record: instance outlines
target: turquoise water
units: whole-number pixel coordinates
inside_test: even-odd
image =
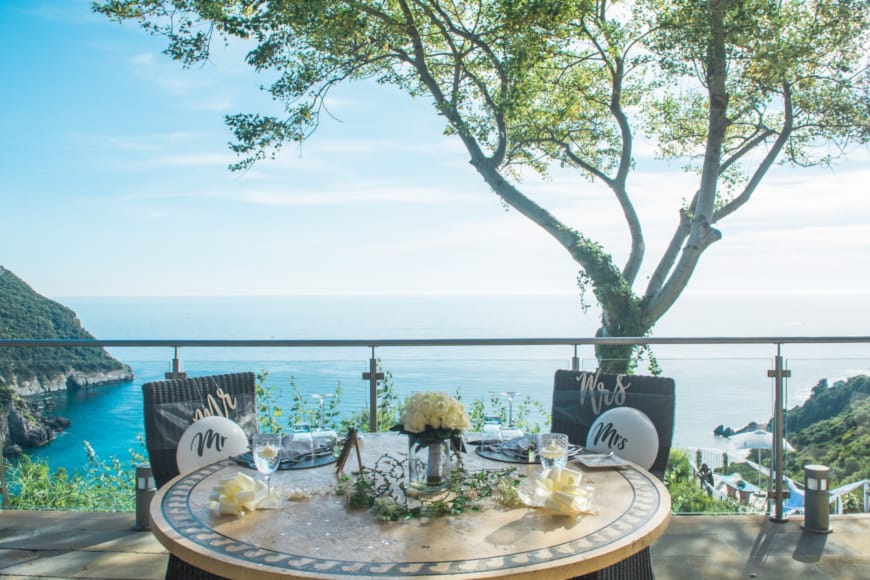
[[[58,298],[77,313],[85,328],[101,339],[171,338],[274,339],[579,337],[592,336],[596,327],[594,314],[583,314],[575,297],[568,296],[337,297],[197,298]],[[716,445],[711,433],[717,424],[738,427],[751,420],[767,420],[771,415],[771,380],[766,376],[776,350],[770,345],[739,347],[662,347],[655,349],[665,375],[676,378],[677,404],[674,443],[680,446]],[[553,372],[570,367],[571,347],[482,347],[478,348],[379,349],[377,353],[400,395],[419,390],[460,391],[466,401],[505,391],[518,391],[550,407]],[[661,322],[655,336],[776,336],[860,335],[868,326],[862,297],[846,297],[833,302],[805,297],[689,297]],[[53,466],[77,467],[84,461],[83,441],[87,440],[100,457],[128,458],[130,449],[145,453],[137,437],[144,433],[141,406],[141,383],[162,378],[174,356],[170,349],[114,348],[111,353],[132,367],[137,378],[130,383],[51,397],[56,414],[70,418],[73,426],[34,456],[47,458]],[[368,368],[369,349],[190,349],[180,352],[184,368],[191,376],[247,370],[269,372],[269,384],[281,390],[289,408],[289,381],[292,376],[305,395],[330,391],[341,384],[343,413],[366,407],[368,383],[361,376]],[[819,379],[868,372],[868,347],[791,347],[784,353],[793,371],[789,392],[789,406],[800,402]],[[595,369],[591,347],[580,351],[583,369]],[[838,322],[820,304],[852,310]]]

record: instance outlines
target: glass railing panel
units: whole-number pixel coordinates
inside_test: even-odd
[[[712,433],[720,425],[737,430],[753,420],[764,426],[773,415],[773,380],[767,373],[774,368],[775,344],[733,346],[711,345],[671,345],[655,347],[654,352],[662,374],[676,380],[677,397],[673,448],[696,450],[728,449],[729,441]],[[546,416],[552,405],[553,374],[558,369],[571,369],[572,346],[523,346],[377,347],[374,354],[399,398],[420,390],[458,391],[466,404],[482,398],[488,411],[494,401],[505,402],[500,393],[508,391],[529,397],[544,411],[529,420],[547,430]],[[138,439],[144,433],[141,386],[143,382],[162,379],[171,368],[175,350],[165,347],[112,347],[109,352],[133,369],[135,380],[114,385],[40,395],[31,401],[47,413],[71,419],[72,424],[47,446],[27,451],[32,457],[49,459],[52,468],[76,469],[88,461],[83,441],[102,459],[115,457],[128,462],[132,452],[146,455]],[[217,348],[187,347],[179,350],[183,370],[194,376],[243,371],[267,372],[266,385],[273,388],[277,404],[288,411],[293,407],[294,383],[309,409],[316,413],[316,402],[310,395],[341,389],[339,418],[369,409],[369,382],[361,375],[369,370],[370,347],[314,348]],[[786,382],[785,400],[787,410],[803,402],[822,379],[832,382],[870,371],[866,345],[788,345],[783,349],[791,376]],[[581,347],[580,370],[594,371],[597,365],[590,347]],[[65,366],[71,363],[36,355],[41,364]],[[636,372],[643,374],[650,370],[642,365]],[[12,363],[0,357],[0,365]]]

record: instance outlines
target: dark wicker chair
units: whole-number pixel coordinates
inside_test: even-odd
[[[649,471],[663,481],[673,436],[675,401],[675,386],[672,378],[633,376],[628,377],[631,385],[625,392],[624,405],[643,411],[655,425],[659,441],[659,449],[655,460]],[[581,392],[580,374],[590,375],[575,371],[559,370],[555,373],[551,431],[566,433],[573,444],[585,445],[589,429],[596,417],[591,404],[591,397],[597,395],[592,391]],[[655,580],[649,548],[645,548],[637,554],[598,572],[583,576],[582,580]],[[596,384],[602,384],[612,394],[617,381],[616,375],[598,374]],[[599,393],[602,403],[598,408],[599,413],[609,409],[602,401],[616,397],[604,397]]]
[[[256,398],[256,381],[254,373],[250,372],[150,382],[143,384],[145,431],[146,445],[156,485],[160,488],[179,473],[176,462],[176,451],[178,442],[185,429],[198,417],[204,415],[222,415],[238,423],[249,439],[257,433]],[[213,580],[223,578],[192,566],[174,555],[170,554],[166,575],[167,580]]]

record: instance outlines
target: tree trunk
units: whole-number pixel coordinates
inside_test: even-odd
[[[632,297],[625,301],[618,301],[615,305],[613,300],[608,300],[606,304],[602,301],[604,308],[602,316],[602,324],[596,333],[596,337],[645,337],[652,327],[645,322],[645,310],[641,302]],[[633,373],[635,364],[638,345],[625,344],[596,345],[595,352],[599,367],[602,372],[615,373]]]

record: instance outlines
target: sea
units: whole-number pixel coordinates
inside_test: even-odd
[[[374,296],[336,295],[328,296],[208,297],[60,297],[54,299],[75,311],[86,330],[100,339],[370,339],[516,338],[582,338],[594,336],[598,313],[584,310],[577,295],[422,295]],[[736,429],[752,421],[767,422],[773,413],[773,380],[767,376],[778,347],[769,343],[738,346],[706,345],[667,345],[652,348],[663,375],[675,378],[677,395],[674,447],[723,447],[727,443],[712,434],[719,424]],[[460,395],[463,401],[501,399],[504,392],[519,393],[517,401],[529,397],[549,410],[555,370],[570,368],[574,347],[512,347],[379,347],[374,354],[400,397],[422,390],[441,390]],[[659,338],[868,336],[870,317],[865,296],[857,294],[787,294],[747,295],[685,294],[657,325],[652,335]],[[86,462],[85,441],[102,460],[130,461],[135,453],[144,454],[141,384],[164,377],[175,354],[171,348],[118,347],[107,350],[132,368],[136,378],[132,382],[45,397],[46,408],[71,420],[71,426],[47,446],[31,452],[31,456],[47,460],[52,468],[78,469]],[[368,381],[362,379],[372,353],[370,348],[184,348],[178,353],[185,371],[192,376],[244,371],[267,372],[266,381],[287,410],[291,405],[291,380],[313,408],[317,404],[311,395],[341,390],[339,410],[344,415],[368,407]],[[870,344],[785,344],[781,351],[792,374],[787,383],[787,409],[801,403],[820,380],[834,381],[870,372]],[[596,369],[592,347],[582,346],[577,351],[583,371]]]

